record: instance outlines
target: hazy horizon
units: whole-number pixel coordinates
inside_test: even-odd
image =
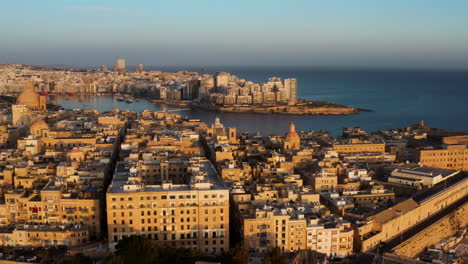
[[[56,65],[60,64],[82,66],[112,65],[117,57],[125,58],[129,65],[145,64],[173,67],[188,65],[207,67],[220,66],[245,66],[379,68],[431,69],[468,69],[468,20],[466,13],[468,2],[460,0],[445,2],[434,0],[396,0],[384,3],[373,0],[348,1],[338,0],[321,1],[315,0],[297,0],[286,2],[277,0],[239,1],[233,3],[211,0],[195,1],[157,2],[146,0],[133,1],[113,0],[38,1],[21,0],[4,2],[0,16],[2,43],[0,47],[0,63],[13,63],[39,65]]]
[[[413,67],[397,66],[393,67],[389,66],[363,66],[319,65],[240,65],[151,65],[143,64],[145,70],[186,70],[197,71],[199,72],[203,70],[206,72],[212,71],[235,70],[245,69],[243,70],[253,71],[257,70],[261,71],[268,70],[287,70],[310,71],[378,71],[376,72],[385,71],[432,72],[468,72],[468,68],[448,68],[426,67]],[[91,70],[99,70],[101,66],[105,65],[110,71],[114,64],[87,65],[59,64],[41,64],[19,63],[12,62],[10,63],[4,63],[0,62],[0,65],[15,64],[37,67],[64,69]],[[126,65],[127,70],[132,71],[137,69],[138,64]]]

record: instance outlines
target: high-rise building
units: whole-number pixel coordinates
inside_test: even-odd
[[[114,71],[125,71],[126,69],[126,64],[125,59],[121,58],[117,58],[116,60],[116,64],[114,66]]]
[[[286,94],[288,98],[288,101],[292,103],[295,103],[297,99],[297,80],[294,78],[289,78],[284,80],[284,87],[286,91]]]
[[[143,64],[139,64],[137,68],[136,72],[141,73],[144,71],[144,65]]]
[[[216,74],[215,80],[216,82],[216,87],[226,87],[228,86],[230,74],[226,72],[219,72],[217,73]]]
[[[192,100],[198,98],[199,94],[200,84],[201,83],[200,80],[191,80],[186,83],[182,90],[182,99],[187,100]]]
[[[212,90],[215,86],[214,80],[213,76],[209,75],[204,75],[201,81],[200,92],[200,94],[207,94],[212,92]]]

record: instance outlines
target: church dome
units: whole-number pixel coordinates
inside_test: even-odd
[[[23,91],[19,96],[17,99],[17,104],[25,105],[35,107],[39,106],[39,95],[35,90],[32,83],[31,82],[27,82]]]
[[[71,154],[76,154],[81,153],[79,154],[83,153],[81,150],[75,147],[76,148],[74,148],[68,152]]]
[[[299,138],[299,136],[297,132],[295,130],[295,124],[291,122],[289,131],[286,135],[286,138]]]
[[[30,127],[30,133],[37,136],[42,136],[42,131],[44,130],[48,130],[49,128],[48,124],[43,120],[42,119],[38,119],[33,122]]]
[[[39,119],[35,121],[31,124],[30,128],[33,129],[49,129],[49,127],[47,123],[42,119]]]

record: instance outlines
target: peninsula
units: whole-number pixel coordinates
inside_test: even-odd
[[[255,105],[216,105],[203,102],[195,101],[191,103],[191,108],[213,111],[225,112],[242,113],[274,114],[303,115],[347,115],[359,113],[360,109],[345,106],[334,103],[317,101],[300,100],[293,105],[283,104]]]
[[[224,112],[247,113],[274,114],[313,115],[345,115],[358,113],[359,109],[328,102],[301,100],[297,99],[297,80],[294,78],[283,79],[278,77],[270,77],[266,83],[254,83],[237,77],[226,72],[219,72],[212,76],[206,76],[201,80],[199,94],[197,98],[190,103],[192,108],[214,111]]]
[[[345,106],[330,102],[311,101],[297,98],[297,80],[293,78],[270,77],[263,83],[256,83],[236,76],[227,72],[218,72],[214,75],[187,71],[181,71],[173,73],[150,70],[145,70],[141,63],[133,72],[126,69],[125,59],[118,59],[111,71],[104,65],[97,69],[77,69],[51,68],[13,64],[0,65],[0,94],[15,96],[19,94],[27,81],[31,81],[36,91],[45,95],[89,95],[112,94],[129,103],[133,102],[132,97],[147,99],[160,104],[179,105],[209,111],[244,113],[303,115],[346,115],[359,113],[362,109]]]

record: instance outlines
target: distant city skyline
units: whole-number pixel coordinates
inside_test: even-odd
[[[38,1],[22,0],[2,3],[0,34],[2,41],[0,48],[0,63],[14,63],[44,65],[61,64],[79,66],[113,65],[117,57],[126,59],[127,65],[182,66],[186,65],[203,67],[222,66],[300,66],[327,67],[468,69],[468,20],[466,13],[468,2],[459,0],[444,2],[434,0],[394,1],[384,3],[373,0],[347,1],[340,0],[320,1],[297,0],[288,2],[280,1],[237,1],[233,4],[213,0],[165,2],[108,0],[96,1],[85,0],[71,1]]]

